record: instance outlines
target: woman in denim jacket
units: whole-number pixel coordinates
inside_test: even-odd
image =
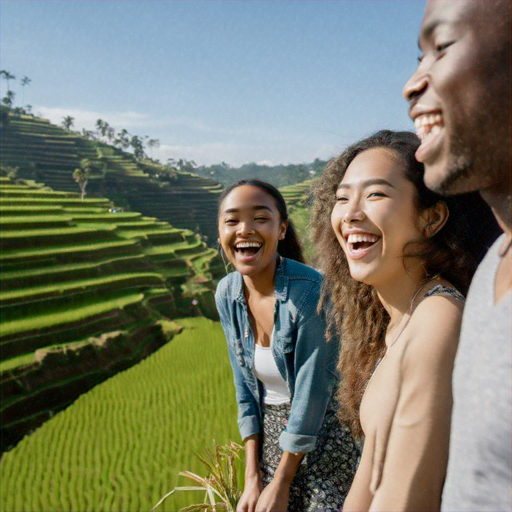
[[[319,511],[340,510],[353,478],[358,460],[359,450],[348,430],[340,425],[333,395],[338,382],[336,367],[339,346],[337,340],[327,342],[325,336],[325,314],[316,314],[322,279],[318,272],[303,264],[301,249],[287,214],[284,198],[273,186],[258,180],[242,180],[224,191],[219,200],[219,239],[223,252],[235,269],[219,283],[216,294],[216,303],[228,343],[228,351],[233,371],[238,405],[238,421],[241,436],[245,443],[246,461],[245,487],[237,509],[243,511]]]

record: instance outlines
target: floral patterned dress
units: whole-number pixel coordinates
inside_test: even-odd
[[[340,423],[337,414],[338,407],[334,397],[328,406],[322,426],[319,432],[315,449],[304,456],[290,488],[289,512],[332,512],[341,510],[345,498],[349,490],[359,461],[360,449],[349,430]],[[279,405],[263,405],[263,430],[260,460],[264,487],[270,483],[282,456],[282,451],[279,445],[279,436],[286,426],[291,407],[290,403]]]

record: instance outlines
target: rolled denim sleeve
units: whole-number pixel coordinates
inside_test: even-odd
[[[222,293],[218,290],[215,297],[220,319],[227,341],[229,358],[233,373],[236,395],[238,410],[238,424],[241,437],[243,440],[252,435],[260,433],[260,424],[257,403],[245,380],[244,376],[233,347],[233,340],[230,340],[230,335],[229,322],[233,321],[227,313],[223,303]]]
[[[228,346],[229,357],[233,371],[236,394],[238,409],[238,424],[241,437],[243,440],[252,435],[260,433],[260,422],[258,417],[256,400],[250,390],[246,383],[230,342]]]
[[[336,369],[339,347],[339,342],[336,337],[327,342],[325,335],[326,324],[324,315],[317,314],[316,310],[319,297],[319,287],[315,286],[304,299],[298,321],[294,355],[295,379],[295,389],[287,426],[280,436],[280,447],[285,451],[296,453],[303,453],[311,451],[315,448],[318,433],[323,423],[327,407],[338,381]]]

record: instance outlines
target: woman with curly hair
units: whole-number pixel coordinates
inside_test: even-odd
[[[478,195],[443,198],[428,190],[423,183],[423,166],[413,157],[420,142],[415,133],[381,131],[353,145],[329,163],[314,187],[313,218],[313,240],[318,253],[318,264],[324,275],[322,298],[333,303],[328,318],[328,327],[335,327],[343,340],[339,366],[343,378],[338,394],[344,421],[349,423],[355,435],[365,438],[361,461],[344,506],[345,511],[385,510],[390,511],[439,510],[447,462],[452,398],[451,377],[458,341],[464,297],[477,261],[498,232],[490,211]]]

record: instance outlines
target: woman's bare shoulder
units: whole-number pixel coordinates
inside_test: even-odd
[[[407,347],[405,348],[403,362],[413,362],[416,368],[420,369],[424,364],[427,368],[432,364],[438,364],[442,359],[447,358],[453,361],[457,349],[463,310],[463,302],[451,296],[443,295],[434,295],[425,299],[418,305],[411,318],[407,330]]]

